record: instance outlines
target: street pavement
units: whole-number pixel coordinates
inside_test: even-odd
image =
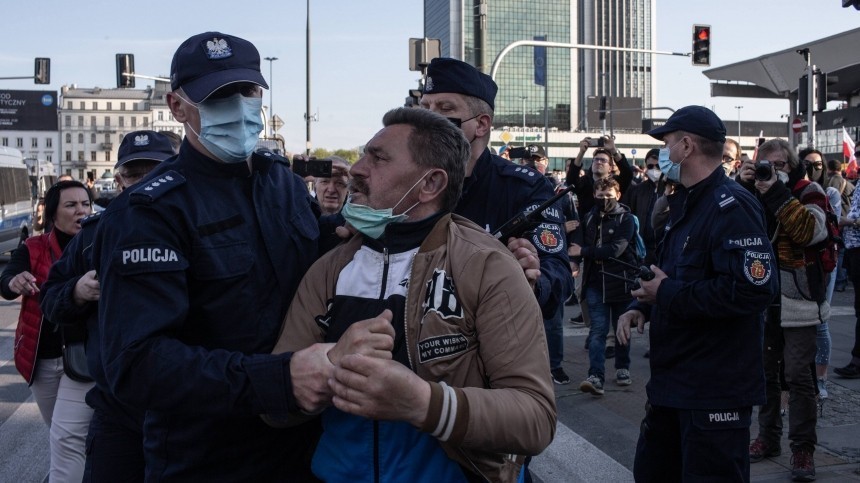
[[[584,345],[587,329],[573,327],[568,319],[580,313],[577,305],[565,309],[565,353],[564,368],[571,377],[571,385],[555,386],[559,418],[555,440],[544,453],[532,460],[531,467],[535,480],[544,483],[568,483],[602,481],[621,482],[633,481],[632,474],[634,451],[646,400],[645,387],[648,377],[648,359],[643,356],[647,349],[646,336],[635,336],[631,350],[631,376],[634,384],[624,387],[616,386],[611,376],[605,385],[606,393],[602,398],[579,392],[578,385],[587,376],[588,360]],[[831,369],[848,363],[854,335],[853,289],[849,286],[846,291],[834,293],[832,320],[829,325],[834,340],[828,387],[830,396],[818,421],[818,446],[815,454],[818,482],[860,481],[860,379],[848,380],[836,377]],[[37,483],[45,481],[48,470],[48,432],[26,385],[15,369],[12,358],[14,333],[20,306],[19,301],[0,300],[0,482]],[[784,436],[782,441],[783,455],[751,465],[752,480],[756,482],[790,481],[790,455],[788,439]],[[613,360],[608,360],[607,375],[614,375]],[[758,429],[754,415],[751,431],[754,438]],[[0,271],[5,264],[0,260]]]

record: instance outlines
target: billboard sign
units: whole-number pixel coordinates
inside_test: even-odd
[[[0,131],[58,131],[57,103],[57,91],[50,91],[0,90]]]

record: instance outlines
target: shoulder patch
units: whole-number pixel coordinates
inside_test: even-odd
[[[555,223],[542,223],[533,231],[532,242],[538,251],[552,254],[560,252],[565,248],[560,226]]]
[[[721,211],[725,211],[738,205],[738,202],[734,196],[730,189],[725,186],[719,186],[714,192],[715,200],[719,207]]]
[[[743,268],[745,277],[753,284],[757,286],[763,285],[769,281],[773,271],[772,256],[769,252],[760,252],[747,250],[744,255],[744,259]]]
[[[170,247],[157,244],[143,244],[132,246],[115,249],[112,256],[112,265],[121,275],[133,275],[142,273],[165,272],[185,270],[189,265],[183,254]]]
[[[514,177],[526,181],[529,185],[533,185],[545,177],[535,170],[528,167],[514,164],[508,164],[501,168],[501,176]]]
[[[99,211],[92,214],[88,216],[81,220],[81,227],[85,226],[98,223],[99,219],[100,221],[100,216],[103,211]]]
[[[133,190],[129,197],[132,204],[149,204],[173,189],[184,184],[186,180],[182,175],[175,171],[171,170],[156,177],[150,178],[144,183]]]

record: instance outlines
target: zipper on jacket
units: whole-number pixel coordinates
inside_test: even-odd
[[[381,283],[381,289],[379,299],[383,300],[385,299],[387,283],[388,274],[389,266],[389,254],[388,249],[386,246],[383,250],[383,271]]]

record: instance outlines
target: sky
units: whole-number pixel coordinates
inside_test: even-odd
[[[134,53],[136,73],[168,77],[172,54],[183,40],[202,31],[220,31],[253,41],[263,57],[278,57],[272,64],[263,60],[262,72],[273,88],[262,99],[286,123],[279,133],[285,137],[287,151],[299,152],[305,148],[305,44],[307,0],[180,1],[149,0],[142,2],[91,0],[72,2],[57,0],[5,0],[3,7],[4,26],[0,31],[0,77],[32,75],[34,57],[51,57],[51,85],[43,86],[27,81],[0,81],[1,89],[60,89],[61,85],[75,84],[79,87],[116,87],[115,53]],[[408,70],[408,39],[423,36],[423,0],[311,0],[311,112],[319,117],[311,126],[312,148],[349,149],[365,144],[381,126],[381,117],[388,109],[402,105],[409,89],[416,89],[420,74]],[[692,24],[699,23],[712,25],[712,68],[731,64],[860,27],[860,11],[841,8],[841,0],[723,0],[719,3],[685,0],[657,0],[657,50],[683,52],[690,51]],[[710,97],[709,80],[685,57],[657,56],[655,106],[680,107],[693,104],[709,106],[728,122],[738,120],[738,104],[742,120],[777,121],[788,112],[788,101]],[[145,87],[150,81],[137,79],[137,88]]]

